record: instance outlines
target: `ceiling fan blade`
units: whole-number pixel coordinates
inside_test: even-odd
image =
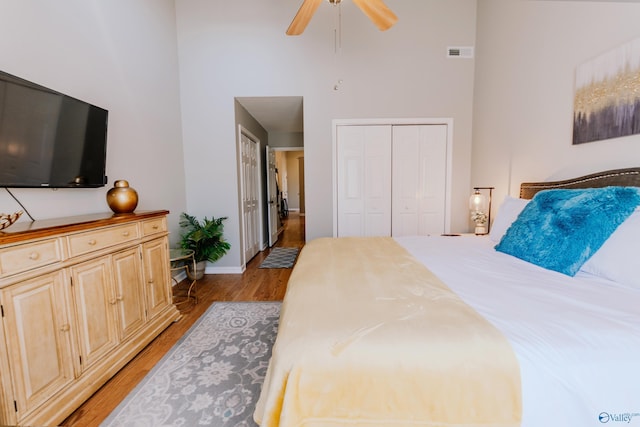
[[[352,0],[372,22],[382,31],[384,31],[392,27],[398,20],[397,16],[386,6],[382,0]]]
[[[304,30],[314,14],[317,9],[322,2],[322,0],[304,0],[303,3],[297,13],[286,32],[287,35],[300,35]]]

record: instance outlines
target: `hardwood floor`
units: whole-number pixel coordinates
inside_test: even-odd
[[[270,248],[257,254],[247,265],[246,271],[242,274],[207,275],[196,283],[197,288],[198,302],[195,306],[187,304],[181,307],[182,318],[171,325],[79,408],[64,421],[63,426],[72,426],[85,427],[98,426],[110,413],[167,352],[214,301],[267,301],[282,300],[292,269],[259,269],[260,264],[269,253]],[[303,248],[305,241],[305,217],[293,212],[284,221],[284,229],[275,246]],[[174,287],[175,291],[184,290],[187,284],[185,281]]]

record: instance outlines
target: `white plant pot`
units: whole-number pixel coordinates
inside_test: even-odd
[[[196,269],[195,274],[192,270],[192,266],[190,264],[188,269],[187,270],[187,275],[190,280],[199,280],[203,278],[205,271],[207,263],[206,259],[205,261],[200,261],[196,263]]]
[[[487,234],[486,227],[483,225],[476,225],[475,230],[476,231],[474,231],[476,235],[482,235]]]

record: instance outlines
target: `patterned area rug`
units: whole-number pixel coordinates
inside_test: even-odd
[[[281,302],[220,302],[212,304],[208,309],[101,425],[110,427],[121,426],[151,427],[166,426],[196,426],[201,425],[239,427],[257,426],[253,420],[253,413],[264,378],[277,330]]]
[[[291,247],[274,247],[269,254],[262,263],[259,268],[292,268],[295,263],[299,250],[299,248]]]

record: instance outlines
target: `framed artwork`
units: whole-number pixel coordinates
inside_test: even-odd
[[[640,38],[634,40],[578,66],[576,69],[574,105],[573,145],[631,135],[640,133]]]

